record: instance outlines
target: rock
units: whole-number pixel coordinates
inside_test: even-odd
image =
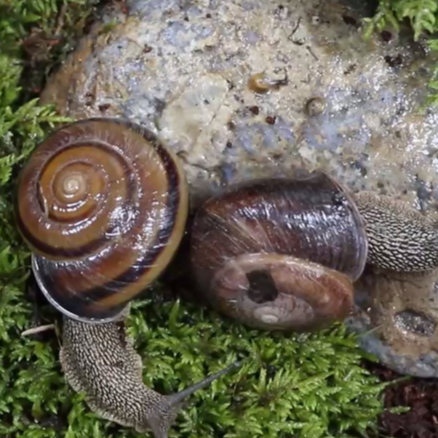
[[[116,116],[129,118],[157,133],[183,159],[194,205],[227,185],[244,179],[270,175],[289,175],[297,167],[325,170],[353,190],[370,190],[388,194],[432,215],[437,208],[437,112],[430,110],[420,113],[420,107],[427,93],[426,85],[431,63],[419,45],[412,43],[408,36],[400,37],[386,33],[365,42],[358,26],[364,11],[350,2],[296,0],[292,2],[272,0],[126,0],[127,10],[107,12],[57,73],[52,76],[42,96],[42,103],[54,103],[60,113],[77,118],[97,116]],[[433,342],[421,349],[396,348],[392,335],[381,340],[375,331],[362,340],[366,350],[375,352],[386,365],[412,375],[438,376]],[[412,327],[402,341],[413,345],[436,326],[438,315],[424,307],[424,318],[412,313],[406,294],[400,294],[397,331]],[[356,330],[369,331],[380,317],[364,318],[358,292],[358,316],[349,322]],[[374,305],[382,312],[383,302]],[[395,330],[395,319],[389,330]]]
[[[401,374],[408,374],[420,377],[438,377],[438,270],[430,273],[420,275],[383,272],[365,276],[356,287],[357,301],[360,308],[353,317],[346,321],[351,328],[361,333],[360,343],[366,351],[375,355],[385,364],[395,371]]]

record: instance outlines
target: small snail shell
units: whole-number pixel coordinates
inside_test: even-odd
[[[262,94],[266,93],[271,90],[277,89],[288,84],[288,78],[286,73],[285,78],[277,79],[271,79],[267,77],[265,73],[261,72],[263,73],[258,73],[251,76],[248,81],[248,86],[250,90],[257,93]]]
[[[310,117],[314,117],[319,115],[323,113],[325,109],[326,103],[324,99],[320,97],[313,97],[307,101],[305,108],[306,112]]]
[[[318,327],[347,316],[353,305],[353,282],[362,274],[366,260],[368,248],[363,224],[354,202],[342,187],[324,173],[315,173],[293,179],[264,179],[231,187],[223,193],[208,200],[198,211],[193,222],[191,240],[191,264],[199,289],[207,295],[209,302],[227,314],[257,328],[305,330]]]
[[[146,288],[168,265],[181,241],[188,213],[188,190],[183,172],[177,158],[149,131],[128,121],[102,118],[94,118],[73,123],[56,131],[37,147],[22,171],[18,188],[17,214],[19,231],[33,251],[33,267],[39,286],[53,306],[66,315],[76,320],[101,322],[113,320],[131,300]]]

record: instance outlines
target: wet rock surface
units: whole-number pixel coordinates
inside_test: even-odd
[[[75,117],[116,116],[130,118],[156,133],[182,158],[190,186],[194,207],[204,198],[229,184],[253,177],[292,174],[295,167],[325,170],[352,190],[371,190],[404,200],[414,207],[435,217],[438,204],[438,124],[436,111],[420,112],[420,105],[424,100],[430,62],[419,46],[387,32],[365,42],[357,25],[363,12],[349,2],[341,3],[333,1],[225,0],[180,1],[176,0],[127,0],[124,11],[112,10],[91,32],[57,74],[53,75],[42,97],[44,103],[55,103],[61,113]],[[363,339],[363,348],[377,354],[385,364],[404,373],[426,376],[438,376],[436,344],[428,341],[417,349],[418,339],[431,339],[436,332],[438,313],[416,308],[408,295],[400,292],[397,311],[388,331],[397,330],[404,348],[398,348],[391,334],[374,331]],[[373,286],[359,285],[358,314],[350,322],[353,328],[366,332],[380,322],[369,311],[371,297],[379,303],[391,303],[373,292]],[[432,295],[423,287],[424,299]],[[364,287],[366,299],[359,292]]]
[[[386,365],[401,374],[409,374],[419,377],[438,377],[438,332],[437,328],[438,314],[438,270],[425,274],[397,274],[389,272],[374,272],[364,276],[356,286],[356,297],[358,308],[354,317],[348,319],[347,323],[354,329],[361,332],[361,344],[365,350],[375,355]]]

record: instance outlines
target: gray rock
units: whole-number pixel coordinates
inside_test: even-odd
[[[377,356],[380,361],[399,373],[423,377],[438,377],[438,371],[438,270],[425,274],[415,274],[375,273],[363,277],[356,287],[356,297],[358,308],[354,316],[345,321],[348,326],[360,333],[360,344],[364,350]]]
[[[356,24],[363,13],[357,8],[334,1],[224,0],[127,0],[128,15],[116,9],[108,12],[57,73],[53,75],[43,95],[43,103],[55,103],[61,113],[79,118],[95,116],[122,116],[137,122],[158,134],[183,160],[195,206],[202,199],[231,183],[259,176],[289,174],[295,166],[325,170],[354,191],[364,189],[392,195],[432,215],[437,206],[438,155],[438,115],[436,111],[419,112],[426,93],[426,83],[430,62],[419,45],[414,44],[405,36],[401,42],[395,34],[388,43],[377,36],[365,42]],[[380,334],[375,331],[363,338],[363,347],[379,356],[388,366],[408,374],[438,377],[437,355],[430,343],[429,351],[397,350]],[[360,301],[358,292],[358,315],[349,322],[353,328],[363,331],[373,328],[373,321]],[[425,329],[428,334],[436,333],[437,314],[433,314],[432,321]],[[411,330],[411,335],[403,341],[412,344],[423,335]],[[252,89],[261,80],[261,87],[271,88],[266,92],[256,92]],[[405,317],[411,327],[415,325],[415,316]],[[111,20],[116,20],[110,31],[103,26]]]

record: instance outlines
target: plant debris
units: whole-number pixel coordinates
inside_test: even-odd
[[[370,438],[383,438],[387,437],[400,438],[438,438],[438,379],[405,378],[402,382],[390,385],[384,390],[384,400],[385,412],[379,416],[379,435],[370,435]],[[383,382],[392,382],[403,377],[381,365],[373,363],[367,363],[365,366]],[[390,412],[394,407],[396,412]]]

